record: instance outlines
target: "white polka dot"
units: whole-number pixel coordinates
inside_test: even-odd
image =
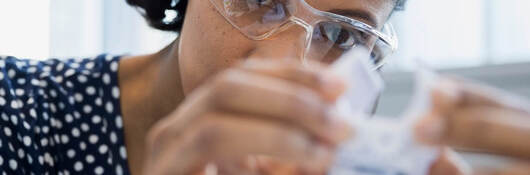
[[[124,146],[120,146],[120,155],[122,159],[126,159],[127,158],[127,154],[126,150]]]
[[[4,78],[4,73],[2,72],[0,72],[0,80],[3,80]]]
[[[16,161],[12,159],[10,160],[9,161],[9,166],[12,170],[16,170],[18,165]]]
[[[54,139],[56,143],[60,143],[60,139],[59,135],[55,134],[54,137]]]
[[[63,134],[61,137],[61,143],[66,144],[69,142],[69,137],[68,136]]]
[[[20,79],[17,79],[17,83],[20,85],[24,85],[26,83],[26,79],[22,78],[18,78]]]
[[[94,68],[94,62],[88,62],[87,64],[86,62],[85,68],[90,69]]]
[[[6,104],[6,100],[2,97],[0,97],[0,106],[4,106]]]
[[[71,123],[73,120],[73,118],[71,114],[66,114],[65,116],[65,120],[67,123]]]
[[[121,129],[123,127],[122,118],[121,116],[117,116],[115,119],[115,121],[116,127]]]
[[[114,61],[110,64],[110,68],[112,72],[116,72],[118,69],[118,63],[115,61]]]
[[[4,134],[9,137],[12,135],[12,132],[10,128],[6,127],[4,127]]]
[[[97,166],[99,167],[96,167],[94,171],[95,173],[96,174],[101,175],[99,174],[103,174],[104,170],[101,166]]]
[[[42,156],[40,155],[39,154],[38,159],[39,164],[43,165],[44,161]]]
[[[41,69],[46,72],[50,72],[51,71],[51,67],[49,66],[45,66]]]
[[[83,108],[83,112],[86,114],[90,114],[88,113],[92,112],[92,107],[88,105],[85,105]]]
[[[24,136],[23,141],[25,146],[30,146],[31,144],[31,138],[28,136]]]
[[[114,144],[117,143],[117,136],[115,132],[111,132],[110,135],[111,144],[112,143]]]
[[[40,140],[42,146],[47,146],[48,144],[48,139],[46,138],[42,138],[41,141]]]
[[[99,151],[102,155],[103,154],[107,153],[108,149],[108,146],[104,144],[99,147]]]
[[[47,134],[49,131],[49,127],[47,126],[43,126],[42,128],[42,132],[45,134]]]
[[[37,69],[36,67],[30,67],[27,69],[28,73],[35,73]]]
[[[25,129],[30,130],[31,128],[31,126],[29,125],[30,124],[25,121],[23,121],[23,125]]]
[[[32,157],[28,152],[27,157],[28,163],[31,164],[33,163],[33,158]]]
[[[114,58],[110,55],[106,55],[105,59],[106,61],[110,61]]]
[[[74,84],[72,82],[68,81],[67,80],[66,85],[68,88],[73,88]]]
[[[40,81],[36,79],[31,79],[31,84],[35,86],[38,86],[40,83]]]
[[[78,111],[74,111],[73,113],[75,118],[78,119],[79,119],[81,115]]]
[[[95,160],[94,156],[90,155],[87,155],[85,159],[86,159],[86,162],[90,164],[94,162]]]
[[[106,103],[105,108],[108,113],[112,113],[114,109],[112,104],[110,101]]]
[[[86,148],[86,143],[85,142],[81,142],[79,145],[79,147],[81,150],[85,150]]]
[[[23,159],[25,155],[25,153],[23,149],[21,148],[19,148],[18,151],[18,155],[20,159]]]
[[[58,105],[59,109],[64,110],[65,108],[65,104],[63,102],[59,102]]]
[[[11,108],[16,109],[20,108],[19,107],[19,103],[18,105],[17,101],[13,100],[12,102],[11,100]]]
[[[16,88],[15,93],[17,96],[21,96],[25,94],[23,93],[26,92],[22,89],[17,89]]]
[[[11,122],[15,125],[19,124],[18,123],[18,119],[17,116],[13,115],[11,115]]]
[[[92,86],[90,86],[86,88],[86,93],[89,95],[94,95],[96,91],[96,89]]]
[[[56,81],[54,82],[61,83],[62,83],[64,78],[61,76],[55,76],[54,80]]]
[[[70,67],[75,68],[79,68],[80,65],[78,63],[74,62],[75,63],[71,63],[70,66]]]
[[[58,97],[57,96],[57,92],[56,91],[52,89],[52,90],[49,91],[50,96],[54,98]]]
[[[94,143],[98,142],[99,139],[98,136],[93,134],[94,135],[90,135],[89,138],[89,142],[93,144],[96,144]]]
[[[83,95],[79,93],[75,93],[74,96],[74,97],[77,103],[78,102],[82,102],[83,100]]]
[[[97,99],[96,97],[95,103],[97,106],[101,106],[102,104],[102,99],[98,97]]]
[[[84,75],[79,75],[77,78],[78,82],[82,83],[86,83],[88,80],[86,76]]]
[[[9,117],[4,113],[2,113],[1,116],[3,120],[7,122],[8,120],[9,122]]]
[[[92,117],[92,121],[95,125],[96,124],[100,123],[102,118],[100,116],[96,115]]]
[[[79,172],[80,171],[83,169],[83,164],[79,161],[77,161],[74,165],[74,170]]]
[[[119,88],[115,86],[112,88],[112,95],[115,99],[119,99],[120,93]]]
[[[72,136],[77,137],[81,136],[80,135],[80,133],[79,129],[75,128],[73,128],[71,132],[72,132]]]
[[[75,70],[71,69],[69,69],[64,73],[65,77],[69,77],[75,74]]]
[[[81,126],[81,130],[85,132],[86,132],[90,129],[88,124],[84,123],[82,123]]]
[[[56,68],[57,73],[58,72],[62,71],[64,67],[64,62],[63,64],[62,62],[58,64]]]
[[[70,158],[73,158],[75,155],[76,154],[74,150],[73,149],[69,149],[67,152],[67,156]]]
[[[1,155],[0,157],[0,166],[4,165],[3,164],[3,159]]]
[[[44,155],[44,162],[48,163],[51,167],[52,166],[54,165],[54,161],[51,155],[49,154],[51,153],[46,152]]]
[[[12,77],[13,79],[16,74],[16,71],[12,69],[9,69],[8,72],[8,77],[12,79]]]
[[[105,73],[104,75],[103,73],[103,81],[106,85],[110,84],[110,78],[109,74]]]
[[[33,107],[31,110],[30,108],[30,116],[34,118],[38,117],[37,116],[36,111]]]
[[[116,168],[116,175],[123,175],[123,167],[122,169],[121,165],[117,165]]]

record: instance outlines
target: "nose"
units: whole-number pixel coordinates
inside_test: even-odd
[[[308,39],[308,35],[309,31],[305,28],[300,25],[292,23],[286,25],[283,30],[279,31],[271,36],[271,37],[265,40],[259,41],[256,47],[249,56],[250,58],[273,59],[289,59],[298,61],[302,62],[306,50]]]

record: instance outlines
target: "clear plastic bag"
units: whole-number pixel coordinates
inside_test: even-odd
[[[428,174],[428,170],[439,154],[439,148],[424,145],[414,140],[413,126],[424,113],[429,111],[431,107],[430,90],[437,77],[433,72],[422,70],[416,72],[416,83],[415,94],[407,110],[399,116],[393,117],[372,117],[371,114],[380,92],[383,88],[382,78],[372,69],[368,54],[361,49],[355,49],[335,62],[331,69],[348,81],[349,89],[337,102],[336,111],[348,121],[355,131],[354,137],[339,147],[334,165],[328,173],[330,175],[421,175]]]

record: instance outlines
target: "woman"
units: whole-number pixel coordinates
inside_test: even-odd
[[[104,55],[92,59],[36,62],[7,57],[2,59],[2,85],[0,103],[3,113],[1,123],[4,132],[0,144],[0,168],[7,174],[189,174],[218,171],[223,174],[238,174],[257,172],[264,174],[324,174],[333,159],[335,146],[351,135],[351,129],[330,112],[330,106],[345,88],[342,79],[326,71],[326,65],[332,62],[345,51],[355,46],[371,48],[375,68],[379,67],[387,53],[395,48],[391,30],[385,23],[393,11],[400,8],[404,2],[391,0],[306,0],[307,4],[300,0],[179,0],[128,0],[127,2],[139,9],[151,26],[163,30],[179,32],[179,37],[171,44],[157,53],[139,56],[115,57]],[[448,111],[458,111],[460,98],[441,91],[439,99],[441,108],[432,114],[449,114]],[[432,174],[461,173],[447,152],[432,169]],[[419,133],[441,133],[442,129],[432,132],[432,127],[423,127],[446,118],[427,120],[418,127]],[[178,13],[176,18],[168,19],[165,14],[172,9]],[[468,106],[483,106],[482,100],[471,101]],[[513,111],[510,105],[499,105],[499,109]],[[478,99],[484,95],[472,94]]]

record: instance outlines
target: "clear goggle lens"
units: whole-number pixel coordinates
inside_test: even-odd
[[[303,26],[306,30],[304,41],[303,59],[331,63],[353,47],[361,46],[371,49],[371,57],[376,69],[384,63],[384,59],[396,49],[396,41],[392,27],[389,24],[385,25],[381,31],[377,31],[368,25],[353,19],[317,10],[308,5],[305,1],[301,0],[210,0],[221,14],[235,27],[252,40],[263,40],[295,23]]]

